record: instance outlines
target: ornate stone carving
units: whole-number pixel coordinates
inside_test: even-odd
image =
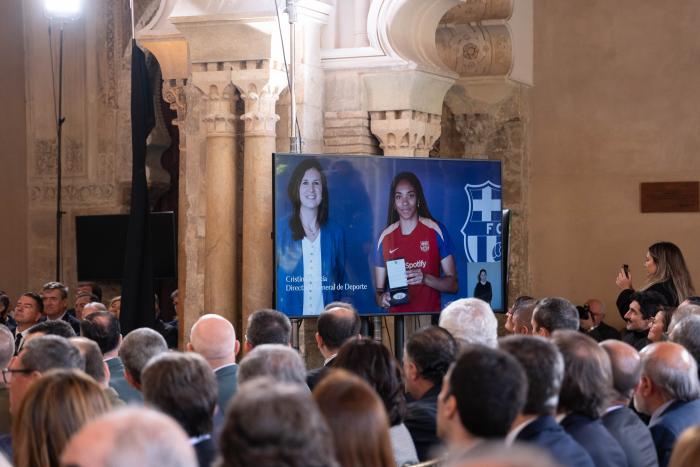
[[[511,37],[508,29],[504,26],[458,25],[456,26],[443,26],[436,32],[436,39],[441,60],[452,70],[458,73],[462,77],[507,75],[513,63]]]
[[[186,149],[186,140],[185,121],[187,113],[187,100],[186,91],[187,79],[171,79],[169,80],[163,80],[163,84],[162,93],[164,101],[170,105],[170,109],[176,112],[177,116],[171,123],[178,128],[179,138],[179,151],[183,153]]]
[[[472,114],[459,114],[454,116],[456,128],[460,135],[460,140],[464,145],[466,157],[475,158],[487,158],[486,153],[487,147],[495,130],[495,125],[492,117],[485,113],[476,113]]]
[[[230,83],[217,83],[215,84],[210,84],[208,92],[205,96],[207,103],[207,112],[203,119],[204,122],[207,126],[208,135],[233,135],[235,132],[235,127],[236,117],[234,113],[236,96],[234,88]]]
[[[462,24],[480,22],[486,20],[492,20],[499,19],[504,20],[509,18],[513,11],[513,0],[466,0],[461,4],[456,6],[446,13],[441,20],[442,23],[457,24]]]
[[[248,83],[241,94],[241,96],[245,103],[245,112],[240,118],[244,121],[245,129],[244,127],[245,135],[276,136],[276,124],[280,117],[276,113],[275,106],[282,89],[272,84],[264,84],[261,88],[259,83]]]
[[[39,139],[35,141],[34,149],[35,163],[35,171],[38,176],[56,176],[56,144],[54,140]],[[81,175],[84,169],[82,143],[81,143],[70,137],[63,137],[62,160],[62,171],[64,176],[70,176]]]
[[[62,186],[62,200],[67,203],[83,204],[95,204],[95,202],[103,202],[112,199],[115,192],[114,186],[110,184],[104,184],[102,185],[66,185]],[[32,202],[43,203],[54,201],[56,197],[56,187],[47,185],[34,185],[30,187],[30,199]]]
[[[441,116],[413,110],[401,110],[397,111],[390,111],[370,112],[372,132],[379,140],[385,155],[403,155],[428,157],[430,151],[441,132]]]

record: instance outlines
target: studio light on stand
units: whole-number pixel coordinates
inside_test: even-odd
[[[79,19],[82,11],[82,0],[44,0],[44,12],[49,21],[48,29],[49,39],[49,48],[51,55],[52,77],[52,89],[54,96],[54,100],[56,123],[56,173],[57,177],[56,184],[56,271],[55,275],[56,281],[61,281],[61,241],[62,219],[63,214],[61,198],[62,182],[61,158],[62,138],[62,127],[65,121],[62,106],[63,72],[64,24],[68,21],[73,21]],[[53,80],[53,61],[51,27],[53,22],[57,22],[60,28],[59,49],[58,95],[56,106],[55,84]]]

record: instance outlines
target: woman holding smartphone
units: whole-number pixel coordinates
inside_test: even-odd
[[[694,295],[694,289],[691,278],[681,251],[676,245],[670,242],[659,242],[650,246],[646,254],[644,265],[647,272],[646,284],[639,291],[653,290],[661,294],[666,300],[668,306],[676,307],[689,296]],[[623,319],[629,308],[631,295],[635,292],[632,282],[632,276],[628,269],[623,267],[617,275],[616,283],[622,290],[617,299],[617,307]]]
[[[375,262],[374,275],[377,292],[377,304],[393,313],[412,312],[430,312],[441,311],[440,292],[457,293],[458,285],[452,245],[448,233],[444,226],[433,218],[429,210],[420,181],[413,172],[402,172],[395,176],[389,191],[387,225],[380,235],[375,248]],[[388,288],[386,262],[402,258],[405,262],[409,302],[401,305],[391,306]]]

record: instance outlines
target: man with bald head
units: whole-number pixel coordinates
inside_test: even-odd
[[[601,419],[604,425],[610,433],[620,444],[627,456],[629,467],[654,467],[658,465],[655,447],[648,428],[634,411],[628,408],[641,375],[641,360],[635,348],[628,344],[618,340],[607,340],[599,344],[607,353],[611,363],[613,379],[613,396]]]
[[[679,344],[668,342],[659,342],[647,346],[640,353],[642,368],[641,377],[634,396],[635,406],[641,412],[651,416],[649,426],[656,448],[660,467],[666,467],[677,438],[687,428],[700,424],[700,385],[698,381],[697,363],[687,350]]]
[[[218,405],[221,412],[225,412],[228,403],[237,390],[237,370],[236,357],[240,348],[240,343],[236,338],[235,329],[229,321],[217,314],[206,314],[199,318],[192,327],[190,334],[190,340],[187,345],[188,350],[198,353],[204,358],[214,371],[218,386]]]
[[[601,300],[593,298],[586,301],[585,306],[587,306],[589,311],[589,319],[580,319],[580,326],[581,330],[598,342],[601,342],[608,339],[620,339],[621,337],[619,331],[604,322],[605,314],[605,306]]]
[[[128,407],[107,413],[85,424],[69,441],[61,456],[61,465],[66,466],[95,467],[132,467],[136,465],[143,467],[194,467],[198,465],[194,450],[184,430],[170,417],[154,410],[145,408]]]
[[[361,323],[357,312],[352,305],[342,302],[332,302],[326,306],[317,321],[317,330],[315,337],[318,348],[324,359],[324,364],[322,367],[310,370],[307,376],[307,383],[311,391],[332,366],[333,361],[343,343],[351,339],[359,336]]]

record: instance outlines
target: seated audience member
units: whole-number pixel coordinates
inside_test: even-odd
[[[85,373],[96,381],[101,387],[112,407],[120,406],[124,404],[115,390],[109,386],[110,376],[107,364],[103,359],[103,356],[96,342],[84,337],[74,337],[69,339],[69,342],[78,348],[79,352],[85,361]]]
[[[74,369],[50,370],[29,388],[20,406],[13,423],[13,445],[14,467],[58,466],[60,456],[70,437],[89,421],[109,411],[111,407],[102,390],[97,383],[82,372]]]
[[[394,467],[395,463],[390,440],[388,418],[381,401],[374,390],[362,379],[344,370],[330,370],[328,374],[314,389],[313,396],[332,433],[335,456],[341,467]]]
[[[505,330],[509,333],[514,333],[514,329],[512,320],[513,312],[521,303],[526,301],[535,300],[533,297],[527,296],[521,296],[515,299],[513,304],[506,313],[506,320],[504,326]]]
[[[9,434],[11,429],[11,420],[9,410],[9,388],[8,390],[9,378],[7,381],[4,377],[0,383],[0,435]],[[14,353],[14,337],[9,329],[5,325],[0,325],[0,369],[7,368]],[[3,371],[3,376],[6,374]]]
[[[658,310],[656,314],[652,319],[652,320],[649,332],[647,336],[650,342],[659,342],[669,340],[668,333],[670,323],[675,312],[675,308],[670,307],[666,307]]]
[[[260,378],[241,384],[227,411],[225,424],[219,439],[220,455],[217,466],[224,467],[274,466],[279,467],[333,467],[338,465],[335,459],[331,432],[307,388],[303,385],[280,383],[267,378]]]
[[[404,385],[399,364],[384,345],[373,340],[363,338],[348,341],[341,348],[335,360],[334,367],[345,369],[361,377],[377,392],[383,403],[388,415],[390,424],[390,436],[396,465],[401,466],[407,463],[416,463],[418,458],[412,438],[403,421],[406,414],[406,401],[404,393]]]
[[[154,410],[141,407],[137,408],[132,406],[119,409],[101,416],[85,424],[69,441],[60,459],[63,466],[95,467],[123,467],[128,466],[137,467],[197,467],[197,458],[185,432],[172,418]]]
[[[513,356],[522,366],[527,377],[528,387],[526,400],[522,410],[513,423],[505,443],[521,442],[536,446],[546,451],[563,466],[593,467],[593,461],[585,450],[559,425],[554,417],[558,402],[559,393],[564,376],[564,361],[556,346],[548,340],[538,336],[510,336],[499,340],[499,348]]]
[[[515,358],[503,351],[480,345],[473,345],[465,347],[444,378],[442,390],[438,397],[437,430],[448,449],[447,458],[455,463],[463,459],[484,440],[501,439],[505,437],[525,402],[527,390],[527,378],[522,368]]]
[[[672,332],[678,322],[685,318],[689,316],[696,315],[700,316],[700,305],[696,305],[691,303],[684,303],[675,310],[671,318],[668,328],[668,333]]]
[[[211,367],[215,374],[218,390],[218,395],[217,399],[219,410],[224,413],[229,402],[237,390],[237,376],[238,366],[235,361],[241,345],[236,338],[235,330],[232,324],[221,316],[214,314],[207,314],[200,317],[193,325],[190,334],[190,340],[187,345],[187,349],[201,355]]]
[[[158,295],[154,295],[155,317],[155,324],[153,329],[163,337],[169,349],[177,349],[178,345],[178,330],[177,326],[165,321],[161,318],[161,310],[159,304],[159,299]]]
[[[531,335],[532,333],[532,317],[537,301],[533,299],[524,301],[514,307],[512,314],[512,334]]]
[[[84,307],[89,303],[98,301],[97,297],[88,292],[83,292],[79,291],[76,295],[74,306],[75,317],[80,320],[88,314],[83,314]]]
[[[695,426],[685,430],[678,439],[671,455],[669,463],[669,467],[696,467],[700,458],[700,426]]]
[[[559,399],[558,412],[564,417],[559,423],[589,454],[597,467],[624,467],[628,465],[627,458],[623,449],[613,436],[606,429],[600,419],[612,395],[613,382],[610,360],[606,352],[591,338],[579,332],[570,330],[556,331],[552,336],[553,341],[563,356],[565,365],[565,372]]]
[[[326,306],[324,310],[319,316],[317,323],[317,331],[315,335],[316,343],[320,352],[325,360],[323,366],[309,371],[307,375],[307,383],[311,391],[331,366],[340,347],[349,339],[360,337],[360,331],[361,323],[359,315],[353,306],[347,303],[339,302],[332,302]]]
[[[531,322],[533,335],[538,335],[544,337],[550,337],[553,332],[557,330],[573,330],[575,331],[579,329],[579,318],[578,311],[572,303],[564,298],[556,297],[552,298],[545,298],[538,301],[533,312]]]
[[[3,370],[4,381],[9,381],[9,392],[10,412],[13,417],[13,425],[16,421],[15,417],[27,392],[43,374],[52,369],[77,369],[84,370],[85,362],[76,347],[70,344],[68,340],[62,337],[53,335],[48,335],[32,339],[25,344],[22,351],[16,358],[12,359],[8,369]],[[8,459],[12,459],[12,442],[11,435],[0,437],[0,449]]]
[[[106,306],[103,303],[94,301],[86,304],[83,309],[83,314],[82,316],[84,317],[92,313],[100,311],[108,311]]]
[[[526,444],[516,444],[508,446],[504,446],[502,442],[496,441],[484,442],[477,448],[465,455],[465,460],[458,464],[459,467],[559,467],[563,464],[556,462],[544,451]]]
[[[174,418],[182,427],[188,435],[197,455],[199,467],[208,467],[213,463],[216,453],[216,448],[212,437],[213,417],[218,397],[214,372],[204,358],[195,353],[168,352],[159,355],[150,360],[142,372],[142,389],[145,402]]]
[[[649,427],[655,444],[660,467],[666,467],[676,440],[686,428],[700,424],[700,390],[696,361],[685,348],[678,344],[670,342],[661,342],[649,345],[640,352],[642,367],[641,379],[634,396],[635,407],[641,412],[651,416]]]
[[[439,326],[447,330],[456,340],[460,345],[473,344],[480,344],[495,348],[497,344],[497,320],[489,304],[479,299],[473,298],[466,298],[453,301],[442,310],[439,320]]]
[[[288,317],[279,311],[271,309],[263,309],[253,312],[249,317],[244,346],[247,353],[257,345],[268,344],[290,345],[291,339],[291,324]]]
[[[103,358],[108,367],[110,376],[109,380],[109,384],[117,393],[120,399],[126,403],[142,401],[141,393],[130,385],[125,379],[123,362],[118,354],[122,339],[119,320],[116,316],[108,312],[102,312],[89,313],[81,323],[81,335],[97,343],[103,355]]]
[[[78,293],[82,292],[87,293],[94,296],[96,302],[101,302],[103,296],[101,287],[97,283],[93,282],[78,282],[76,289]]]
[[[625,452],[630,467],[657,467],[658,463],[654,444],[648,428],[634,411],[628,408],[641,375],[641,361],[637,351],[630,345],[617,340],[608,340],[599,344],[607,353],[610,359],[612,370],[614,395],[601,419],[603,423],[613,437],[618,441]]]
[[[0,325],[6,326],[14,334],[17,324],[11,313],[10,299],[6,292],[0,290]]]
[[[124,375],[127,382],[136,389],[141,391],[141,372],[151,358],[168,351],[167,343],[160,333],[148,328],[140,328],[130,332],[123,340],[119,350],[119,354],[124,366]]]
[[[33,292],[26,292],[20,296],[14,310],[14,316],[17,323],[17,327],[15,331],[15,355],[19,353],[24,343],[23,341],[27,334],[28,330],[42,318],[43,310],[43,302],[41,296]]]
[[[67,339],[77,336],[70,324],[62,320],[51,321],[47,320],[39,322],[28,329],[24,340],[27,342],[34,338],[47,335],[54,335],[66,338]]]
[[[108,311],[113,314],[118,318],[119,318],[121,309],[121,296],[116,296],[110,300],[108,308]]]
[[[670,336],[671,341],[681,345],[692,355],[696,362],[696,363],[700,361],[700,316],[696,315],[690,315],[678,322],[674,328]]]
[[[47,282],[42,289],[42,297],[44,308],[44,312],[48,321],[57,320],[62,320],[71,325],[76,335],[80,333],[80,321],[70,314],[66,313],[68,306],[68,287],[59,282]]]
[[[306,385],[306,371],[303,360],[297,351],[287,345],[275,344],[264,344],[255,347],[240,363],[238,373],[238,382],[241,384],[252,379],[264,376],[276,381],[285,383]]]
[[[584,305],[588,307],[589,315],[589,319],[580,319],[580,329],[590,337],[599,342],[609,339],[621,339],[619,331],[604,322],[605,314],[605,306],[602,301],[595,299],[588,299]]]
[[[444,376],[455,359],[457,352],[457,345],[453,337],[443,328],[432,326],[418,331],[409,337],[405,346],[403,366],[407,396],[407,409],[404,423],[408,429],[414,442],[419,460],[424,461],[431,458],[431,454],[441,447],[436,428],[437,398],[441,390]]]
[[[665,300],[661,294],[650,290],[642,292],[635,292],[631,294],[629,309],[624,316],[627,332],[623,335],[622,340],[631,345],[636,349],[640,350],[650,343],[648,336],[649,331],[654,317],[659,310],[666,305]]]

